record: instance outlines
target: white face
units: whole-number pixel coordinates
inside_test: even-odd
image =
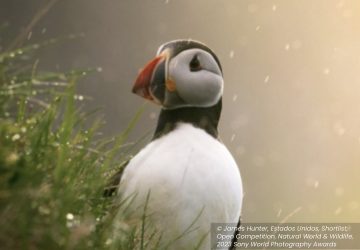
[[[223,89],[224,83],[221,70],[211,54],[201,49],[190,49],[182,52],[169,60],[167,67],[167,79],[172,81],[175,85],[176,94],[185,102],[176,104],[172,103],[168,108],[175,108],[187,106],[200,107],[209,107],[215,105],[220,99],[223,93]],[[172,95],[171,91],[168,90],[165,95]],[[169,98],[164,99],[172,99],[168,96]]]

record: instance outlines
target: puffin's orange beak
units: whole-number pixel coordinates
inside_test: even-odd
[[[132,92],[148,100],[156,102],[156,100],[153,96],[151,92],[150,87],[154,72],[157,67],[162,61],[166,60],[166,56],[165,54],[161,54],[149,62],[140,72],[137,78],[133,87]]]

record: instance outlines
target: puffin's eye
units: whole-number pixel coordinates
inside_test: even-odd
[[[194,55],[194,56],[190,62],[189,67],[190,67],[190,71],[194,72],[199,71],[202,69],[200,63],[198,56],[199,55]]]

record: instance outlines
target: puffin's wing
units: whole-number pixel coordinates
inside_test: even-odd
[[[103,195],[105,197],[110,197],[115,194],[118,188],[123,172],[126,167],[130,161],[131,160],[127,160],[121,165],[117,173],[112,176],[109,180],[104,190]]]
[[[235,244],[236,242],[237,244],[237,235],[240,233],[237,229],[234,233],[234,237],[232,238],[231,245],[229,249],[229,250],[233,250],[236,249]],[[237,228],[239,228],[241,224],[241,218],[240,216],[237,224]]]

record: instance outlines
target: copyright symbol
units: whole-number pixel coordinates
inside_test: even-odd
[[[221,231],[222,229],[221,225],[220,227],[219,225],[217,228],[217,231]]]

